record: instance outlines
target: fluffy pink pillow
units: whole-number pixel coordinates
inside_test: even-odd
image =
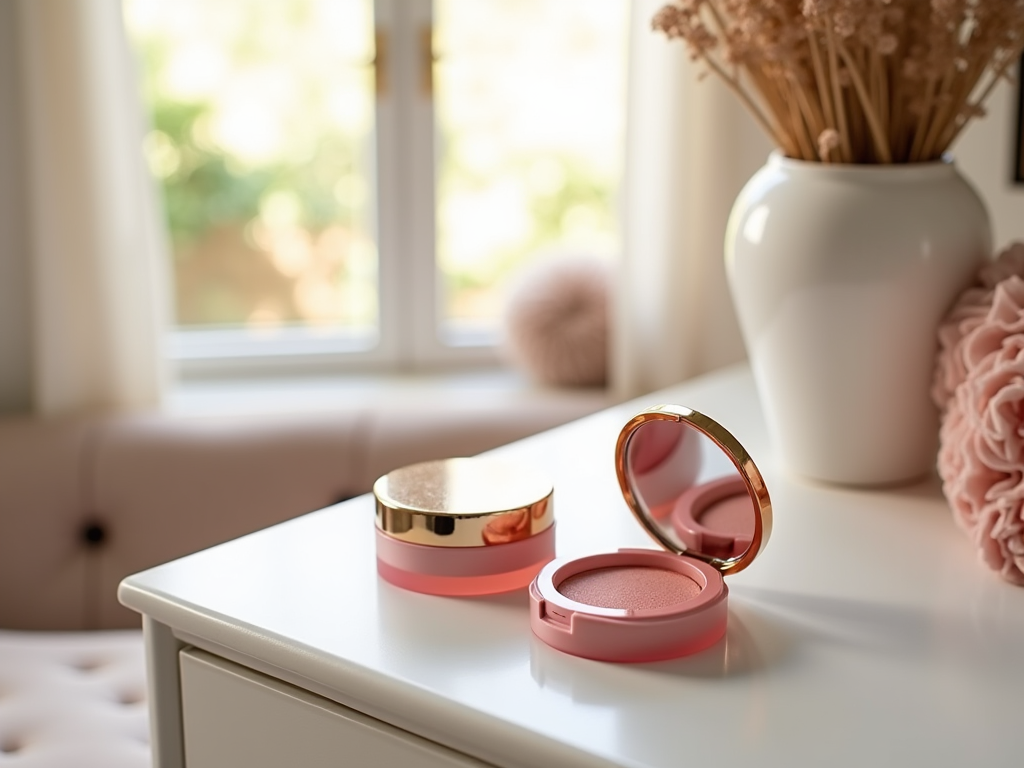
[[[1024,246],[1017,243],[981,272],[981,285],[967,290],[939,330],[940,348],[933,395],[943,412],[938,468],[957,523],[973,540],[983,561],[1007,580],[1024,586],[1024,278]]]

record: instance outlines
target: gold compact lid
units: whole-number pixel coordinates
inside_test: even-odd
[[[766,546],[772,527],[772,505],[762,476],[747,451],[726,428],[708,416],[680,405],[659,405],[638,413],[621,429],[616,448],[616,473],[628,507],[647,532],[665,550],[703,560],[725,574],[738,572],[748,566]]]
[[[553,488],[551,482],[530,466],[507,458],[482,456],[470,458],[456,458],[420,463],[396,469],[376,480],[373,490],[376,500],[376,526],[384,533],[396,539],[417,544],[446,547],[474,547],[509,543],[526,539],[549,528],[553,522]]]

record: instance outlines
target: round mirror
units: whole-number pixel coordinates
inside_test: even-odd
[[[771,504],[761,476],[749,455],[729,432],[709,417],[681,406],[661,405],[638,414],[621,431],[617,448],[617,470],[622,491],[635,516],[656,541],[670,551],[695,557],[726,571],[735,572],[747,566],[766,544],[771,529]]]

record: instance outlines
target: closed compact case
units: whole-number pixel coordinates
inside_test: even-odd
[[[553,484],[530,466],[506,458],[483,456],[426,462],[399,468],[376,480],[373,490],[376,500],[376,544],[378,573],[386,580],[405,589],[437,595],[480,595],[498,593],[526,587],[555,554]]]
[[[628,508],[661,549],[628,549],[547,563],[530,586],[530,620],[533,633],[548,645],[567,653],[591,659],[618,662],[649,662],[679,657],[711,647],[726,634],[728,589],[722,577],[745,569],[766,546],[772,526],[771,502],[761,474],[745,449],[727,430],[711,418],[681,405],[659,405],[637,414],[621,429],[615,452],[616,475]]]

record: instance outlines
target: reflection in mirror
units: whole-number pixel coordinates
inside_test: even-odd
[[[625,460],[628,481],[641,513],[651,525],[680,550],[722,560],[737,558],[750,547],[754,535],[757,507],[752,500],[742,476],[727,454],[709,437],[685,422],[658,419],[643,423],[631,435],[625,449]]]

